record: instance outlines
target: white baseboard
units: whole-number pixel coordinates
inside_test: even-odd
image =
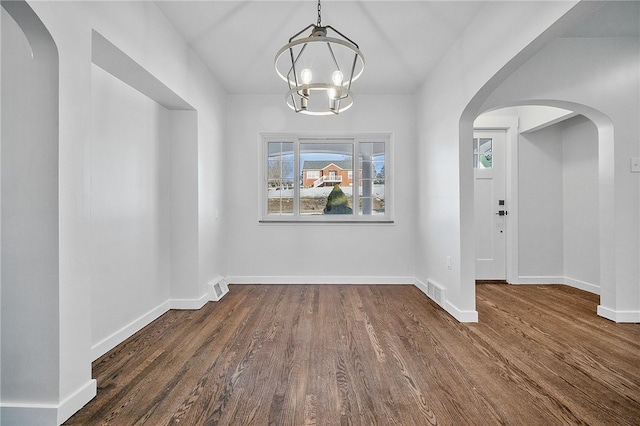
[[[169,309],[186,310],[198,310],[202,308],[209,300],[210,296],[208,292],[197,299],[170,299],[169,304]]]
[[[598,305],[597,310],[598,315],[605,318],[618,323],[640,323],[640,311],[616,311],[605,307],[601,305]]]
[[[92,360],[95,360],[137,332],[169,310],[171,304],[169,300],[167,300],[130,323],[99,342],[93,345],[91,349],[92,356]]]
[[[60,405],[57,416],[58,422],[57,424],[61,424],[71,417],[75,413],[79,410],[97,395],[97,381],[94,379],[88,381],[85,385],[80,388],[63,400]]]
[[[58,405],[54,404],[20,403],[0,403],[0,424],[3,426],[46,426],[59,425],[63,423],[96,396],[97,392],[97,381],[92,379],[69,396]]]
[[[456,319],[460,322],[465,323],[478,323],[478,312],[475,310],[471,311],[465,310],[461,310],[454,305],[449,302],[450,301],[445,300],[445,304],[444,309]]]
[[[445,291],[443,287],[431,280],[427,280],[426,284],[417,278],[413,280],[415,286],[442,308],[460,322],[465,322],[478,323],[478,315],[477,311],[467,311],[461,310],[447,300]]]
[[[91,349],[92,356],[92,360],[95,360],[131,336],[171,309],[196,310],[201,309],[209,300],[217,301],[228,292],[226,281],[223,277],[219,277],[212,281],[212,284],[216,284],[223,294],[216,294],[214,287],[210,285],[210,289],[197,299],[170,299],[162,303],[99,342],[93,345]]]
[[[519,276],[516,282],[510,282],[510,284],[540,285],[557,284],[562,284],[586,291],[596,294],[600,294],[600,287],[597,285],[589,283],[568,277],[562,276]]]
[[[231,276],[227,278],[227,282],[234,284],[371,284],[375,285],[392,284],[407,284],[412,285],[416,283],[414,277],[394,276],[377,277],[369,276]]]
[[[561,276],[518,276],[516,282],[510,282],[510,284],[538,285],[557,284],[565,284],[565,277]]]
[[[414,285],[426,295],[431,298],[428,293],[428,288],[427,284],[416,278],[415,280],[414,278]]]
[[[595,294],[600,294],[600,286],[575,279],[569,277],[565,277],[564,284],[579,289]]]

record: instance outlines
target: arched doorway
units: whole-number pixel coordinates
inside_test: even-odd
[[[588,106],[561,100],[523,100],[492,108],[496,110],[502,107],[516,107],[525,105],[548,106],[573,111],[595,127],[594,134],[597,139],[596,160],[592,159],[597,168],[595,175],[597,200],[591,219],[597,223],[597,235],[593,236],[592,241],[596,241],[597,247],[591,254],[596,257],[598,268],[596,272],[597,280],[584,280],[566,276],[563,263],[559,274],[547,276],[548,280],[540,283],[559,282],[596,293],[612,291],[609,284],[615,282],[611,277],[614,259],[611,255],[614,251],[613,226],[614,220],[613,201],[613,124],[606,115]],[[522,271],[522,257],[525,253],[518,253],[523,244],[519,240],[523,219],[518,213],[517,200],[522,196],[519,178],[519,164],[526,164],[518,154],[517,146],[510,154],[510,165],[507,179],[511,181],[507,191],[512,200],[512,209],[509,213],[512,232],[508,237],[511,246],[509,250],[507,282],[516,283],[534,283],[540,279],[528,275],[526,271]],[[473,209],[473,173],[461,171],[461,180],[465,175],[470,182],[466,185],[461,181],[461,188],[467,188],[467,191],[461,191],[461,204]],[[471,135],[473,126],[470,121],[461,120],[461,134]],[[463,235],[472,240],[475,249],[473,229],[461,230]],[[572,221],[570,234],[578,229]],[[461,147],[461,152],[466,150],[472,155],[471,148]],[[473,260],[467,259],[468,263],[475,262],[475,256]],[[517,136],[510,142],[517,141]],[[502,128],[508,128],[507,124]],[[575,257],[574,253],[569,255]]]
[[[1,95],[0,223],[1,235],[1,271],[0,282],[2,293],[1,322],[2,420],[12,424],[57,424],[57,406],[59,399],[60,342],[59,335],[59,255],[58,216],[58,53],[53,39],[41,21],[26,2],[2,2]]]
[[[573,111],[542,105],[519,105],[513,107],[497,109],[480,115],[473,123],[477,133],[493,129],[505,131],[509,137],[502,156],[497,155],[494,162],[508,155],[503,164],[494,168],[508,170],[508,196],[502,206],[495,206],[495,210],[504,208],[505,216],[483,218],[483,214],[476,205],[476,226],[484,220],[497,222],[506,233],[509,249],[506,257],[509,262],[508,275],[501,278],[513,284],[565,284],[598,294],[600,290],[600,267],[598,134],[596,125],[587,118]],[[476,183],[476,204],[483,191]],[[476,243],[483,251],[488,248],[481,240]],[[476,279],[482,279],[482,270],[476,269]]]

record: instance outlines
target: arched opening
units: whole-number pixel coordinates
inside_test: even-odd
[[[2,77],[1,98],[0,228],[1,232],[1,322],[2,420],[12,424],[56,423],[57,419],[57,405],[59,398],[60,343],[59,338],[59,249],[58,222],[58,53],[53,39],[43,24],[26,2],[3,2],[0,9],[2,22],[1,73]]]
[[[568,25],[554,24],[555,29],[563,32],[543,47],[519,55],[491,77],[466,105],[459,121],[461,230],[462,264],[462,285],[467,296],[474,295],[473,282],[474,267],[472,256],[474,248],[473,234],[472,171],[466,169],[464,161],[471,156],[471,147],[466,146],[472,137],[473,120],[482,112],[499,107],[528,104],[556,106],[571,110],[586,117],[596,125],[598,136],[598,166],[600,257],[600,303],[597,308],[598,315],[619,322],[638,322],[638,317],[638,220],[638,182],[636,173],[631,166],[637,157],[638,113],[637,93],[638,79],[638,28],[634,19],[640,11],[636,2],[593,2],[594,10],[582,10],[588,12],[579,23]],[[615,28],[598,25],[606,16],[627,16],[628,19],[611,21],[619,23]]]
[[[599,294],[615,291],[611,288],[613,263],[613,203],[613,124],[606,115],[588,106],[565,100],[519,100],[492,109],[490,114],[480,114],[474,124],[461,122],[461,134],[474,131],[466,127],[506,129],[509,133],[507,143],[511,145],[507,151],[506,195],[511,203],[509,210],[506,261],[506,281],[513,284],[556,283],[565,284]],[[518,129],[518,123],[522,121],[523,106],[545,106],[572,111],[564,125],[552,120],[546,123],[551,126],[544,130],[544,123],[528,132],[526,128]],[[473,171],[461,171],[461,176],[467,176],[470,182],[461,184],[461,205],[474,205]],[[476,246],[474,229],[467,229],[462,236],[473,240],[474,250]],[[534,163],[549,160],[556,162],[550,169]],[[591,146],[579,146],[585,136],[591,140]],[[461,145],[461,150],[472,155],[471,148]],[[545,186],[554,190],[555,194],[544,193]],[[475,251],[472,265],[466,264],[475,271]],[[575,185],[576,179],[582,179],[580,187]],[[541,240],[550,236],[556,241]],[[557,154],[559,158],[552,159],[548,156]],[[536,274],[530,269],[538,267]]]

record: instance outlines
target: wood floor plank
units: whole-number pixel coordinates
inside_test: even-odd
[[[67,421],[66,425],[307,425],[548,425],[553,424],[640,425],[640,324],[616,324],[595,315],[598,296],[564,286],[510,286],[502,284],[482,284],[475,289],[480,323],[460,324],[413,286],[391,285],[232,285],[226,297],[197,311],[170,311],[94,362],[94,376],[98,382],[98,396]]]

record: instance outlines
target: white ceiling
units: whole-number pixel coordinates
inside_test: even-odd
[[[412,93],[427,75],[481,8],[485,5],[484,1],[326,1],[322,1],[322,24],[333,26],[358,44],[366,60],[365,73],[353,86],[358,93]],[[286,85],[275,73],[273,61],[277,51],[296,33],[317,20],[317,4],[316,0],[276,1],[219,0],[197,1],[156,1],[157,5],[195,51],[204,61],[227,91],[232,94],[269,93],[282,93]]]
[[[480,10],[486,5],[487,1],[415,0],[323,0],[322,5],[322,24],[333,26],[358,44],[365,57],[366,65],[364,74],[354,85],[354,91],[361,93],[413,93]],[[273,63],[276,52],[296,33],[317,20],[317,0],[155,0],[156,4],[183,37],[203,60],[228,92],[234,94],[260,94],[283,93],[285,83],[276,76]],[[587,19],[565,35],[573,37],[638,37],[640,33],[640,0],[624,2],[607,2]]]

